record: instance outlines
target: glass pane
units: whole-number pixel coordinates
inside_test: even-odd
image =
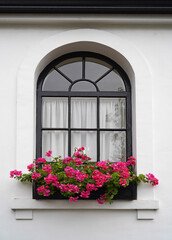
[[[72,90],[70,91],[97,91],[95,86],[91,83],[86,81],[81,81],[76,83],[72,86]]]
[[[71,101],[71,127],[74,128],[97,128],[97,99],[95,98],[72,98]]]
[[[116,71],[112,71],[101,80],[97,83],[97,87],[98,86],[100,91],[116,91],[121,92],[125,91],[125,88],[124,83],[122,79]]]
[[[42,156],[45,156],[45,153],[50,150],[52,151],[52,155],[55,156],[59,156],[59,155],[63,157],[64,159],[64,157],[68,156],[68,132],[66,131],[43,131],[42,136]],[[47,160],[51,161],[51,158],[47,158]]]
[[[112,66],[103,61],[100,60],[95,58],[86,58],[85,73],[85,78],[90,80],[95,81],[99,78],[112,67]]]
[[[68,77],[73,81],[76,80],[83,78],[81,77],[82,75],[82,58],[71,58],[73,59],[69,59],[64,61],[58,65],[56,67],[61,71]]]
[[[123,155],[125,160],[126,156],[126,132],[122,131],[101,131],[100,134],[100,161],[104,161],[109,160],[115,162],[119,161],[122,157]]]
[[[71,83],[67,80],[59,73],[55,70],[52,70],[47,76],[44,81],[42,88],[43,91],[68,91],[70,84]]]
[[[100,128],[126,128],[126,106],[125,99],[123,98],[100,98]]]
[[[53,98],[45,97],[43,98],[42,99],[42,127],[45,128],[67,128],[68,126],[68,99],[66,98],[60,98],[51,97]]]
[[[97,132],[93,131],[85,132],[87,131],[72,131],[71,134],[71,151],[72,155],[74,153],[74,149],[75,147],[79,147],[83,146],[85,148],[85,152],[87,155],[88,156],[92,158],[91,162],[92,161],[97,161]]]

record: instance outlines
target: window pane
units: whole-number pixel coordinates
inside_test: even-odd
[[[124,98],[100,98],[100,128],[125,128],[126,126],[126,103]]]
[[[72,86],[71,92],[72,91],[87,91],[89,92],[92,91],[90,92],[97,91],[95,86],[91,83],[86,81],[81,81],[76,83]]]
[[[122,79],[116,71],[113,71],[111,72],[98,82],[97,85],[98,86],[100,91],[119,91],[117,92],[125,91],[125,88],[124,83]]]
[[[71,127],[74,128],[96,128],[97,126],[97,99],[95,98],[72,98],[71,101]]]
[[[45,153],[50,150],[52,150],[53,154],[51,155],[55,156],[59,156],[59,155],[63,157],[63,158],[67,156],[68,156],[68,132],[66,131],[43,131],[42,136],[42,156],[45,156]],[[46,159],[52,161],[50,160],[52,159],[48,158]]]
[[[42,124],[44,128],[67,128],[68,126],[68,99],[66,98],[54,98],[45,97],[43,98],[42,99]]]
[[[81,79],[82,73],[82,58],[72,58],[67,60],[66,60],[56,66],[60,71],[61,71],[68,77],[73,81],[76,80]]]
[[[100,134],[100,161],[104,161],[109,160],[115,162],[119,161],[123,155],[125,160],[126,154],[126,132],[122,131],[101,131]]]
[[[43,91],[68,91],[70,84],[71,83],[67,80],[59,73],[55,70],[52,70],[47,76],[44,81],[42,88]]]
[[[95,58],[86,58],[85,74],[85,78],[90,80],[95,81],[99,78],[112,67],[112,66],[103,61],[100,60]]]
[[[74,153],[74,149],[75,147],[79,147],[83,146],[85,148],[85,152],[88,156],[92,158],[91,162],[92,161],[97,161],[97,140],[96,142],[97,136],[97,132],[93,131],[85,132],[87,131],[72,131],[71,134],[71,151],[72,155]]]

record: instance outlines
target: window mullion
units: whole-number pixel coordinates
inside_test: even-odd
[[[37,94],[37,119],[36,123],[37,121],[36,130],[36,144],[38,147],[36,149],[36,158],[40,157],[41,155],[42,157],[42,133],[41,129],[42,125],[42,97],[39,91]]]
[[[99,116],[99,108],[100,106],[99,101],[99,97],[97,97],[97,161],[100,161],[100,128],[99,124],[100,126],[99,118],[100,114]]]
[[[130,93],[129,93],[126,99],[126,157],[128,157],[132,155],[132,124],[131,109],[132,109],[131,102],[131,98]]]
[[[82,79],[85,79],[85,57],[83,57],[82,62]]]
[[[68,155],[71,156],[71,98],[69,95],[68,100]]]

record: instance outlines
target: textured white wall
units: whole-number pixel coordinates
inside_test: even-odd
[[[172,34],[172,25],[168,24],[161,25],[159,24],[121,24],[123,25],[96,23],[79,22],[63,24],[63,22],[56,24],[49,25],[27,24],[1,23],[0,28],[0,79],[1,83],[0,102],[0,106],[1,114],[0,123],[1,167],[2,170],[0,176],[1,186],[0,190],[1,200],[0,223],[0,239],[5,240],[13,239],[18,240],[24,239],[28,240],[32,238],[36,239],[50,239],[57,238],[63,240],[67,239],[72,240],[86,239],[95,240],[115,239],[117,238],[122,240],[129,239],[145,239],[149,240],[154,239],[160,240],[164,239],[168,240],[172,240],[172,213],[171,208],[172,194],[170,191],[171,180],[172,130],[172,106],[171,108],[172,96],[171,92],[172,86],[172,75],[171,66],[172,48],[171,44]],[[153,138],[153,154],[154,172],[160,180],[160,184],[155,190],[155,199],[160,199],[160,208],[156,213],[155,220],[144,221],[136,219],[136,212],[132,211],[82,210],[34,211],[33,220],[15,220],[14,213],[10,207],[10,199],[16,197],[26,197],[31,198],[31,188],[29,185],[16,182],[9,178],[9,170],[16,168],[16,122],[17,78],[18,70],[29,51],[31,49],[42,40],[64,31],[80,28],[90,28],[104,30],[125,39],[138,50],[147,62],[151,71],[153,82],[153,86],[145,86],[152,89],[153,113],[153,135],[146,131],[146,126],[144,126],[145,136]],[[146,100],[139,103],[141,109],[147,104]],[[143,112],[143,118],[149,119],[149,114]],[[142,143],[143,147],[147,144],[145,139]],[[141,88],[140,84],[140,94],[142,94]],[[145,87],[143,80],[143,89]]]

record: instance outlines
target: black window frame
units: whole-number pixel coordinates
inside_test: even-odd
[[[42,131],[51,130],[68,130],[68,156],[72,155],[71,154],[71,130],[77,130],[81,131],[81,128],[71,128],[70,123],[70,107],[71,97],[93,97],[97,98],[97,129],[82,129],[82,131],[87,130],[93,131],[93,130],[97,131],[97,161],[100,161],[100,131],[126,131],[126,159],[132,155],[132,114],[131,91],[131,86],[130,81],[128,76],[121,66],[113,60],[103,55],[96,53],[85,51],[81,51],[79,52],[75,52],[69,53],[59,57],[48,64],[41,73],[38,78],[37,86],[37,90],[36,117],[36,158],[42,156]],[[93,92],[55,91],[48,91],[42,90],[44,80],[52,68],[53,69],[57,70],[55,66],[64,61],[76,57],[82,57],[82,80],[90,81],[87,79],[85,79],[85,58],[88,57],[96,58],[109,64],[113,67],[103,75],[107,74],[114,70],[117,71],[122,79],[125,86],[125,91],[101,91],[96,87],[98,91]],[[108,129],[104,128],[100,130],[99,123],[99,98],[105,98],[126,98],[126,128]],[[68,97],[69,101],[68,110],[68,128],[42,128],[42,97]],[[128,190],[123,191],[117,195],[116,199],[136,199],[136,185],[128,186]],[[33,198],[38,199],[59,199],[62,197],[56,196],[51,196],[47,197],[39,196],[36,191],[36,186],[34,183],[33,190]],[[71,81],[72,84],[69,88],[70,90],[72,85],[80,80]],[[63,76],[69,81],[68,77],[63,74]],[[96,84],[92,82],[94,85]]]

